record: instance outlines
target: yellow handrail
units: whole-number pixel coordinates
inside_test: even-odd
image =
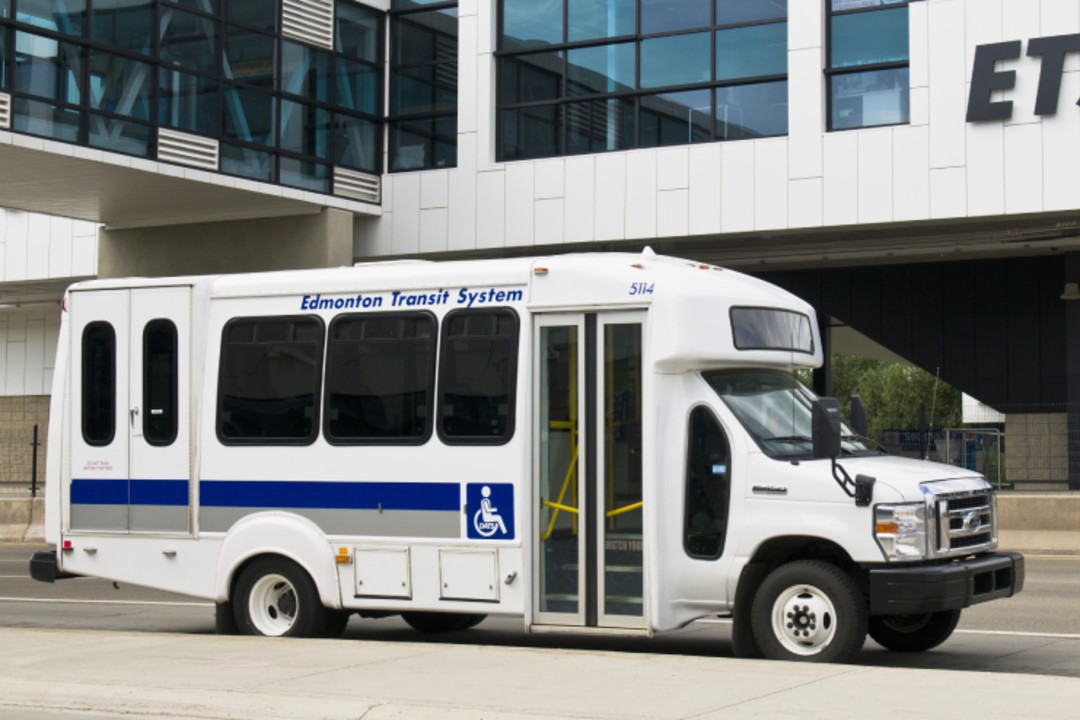
[[[606,517],[610,518],[639,509],[643,507],[643,500],[623,507],[611,510],[606,513]]]
[[[579,509],[574,507],[569,506],[549,501],[543,499],[542,505],[560,510],[566,511],[575,515],[579,514]]]
[[[576,430],[574,430],[571,436],[572,448],[571,456],[568,469],[562,486],[556,502],[542,500],[542,504],[551,507],[555,509],[551,516],[547,530],[541,537],[541,541],[546,541],[552,536],[557,520],[558,514],[560,510],[565,509],[571,512],[576,516],[578,512],[576,508],[572,508],[563,504],[563,501],[572,479],[576,478],[576,464],[578,453],[578,448],[576,442]]]

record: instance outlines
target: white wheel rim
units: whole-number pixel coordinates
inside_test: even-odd
[[[280,574],[268,574],[260,578],[253,586],[248,601],[249,616],[255,628],[260,634],[268,636],[280,636],[288,632],[295,622],[298,610],[298,600],[296,590],[290,581]]]
[[[800,656],[811,656],[822,652],[834,639],[837,628],[837,620],[835,608],[828,596],[818,588],[810,585],[795,585],[780,594],[774,603],[772,613],[772,624],[774,635],[786,650]]]

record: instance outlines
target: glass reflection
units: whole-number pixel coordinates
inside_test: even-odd
[[[275,104],[273,95],[259,90],[234,86],[226,86],[224,94],[224,137],[264,145],[273,145],[275,141]]]
[[[832,29],[830,53],[831,67],[836,68],[870,64],[907,61],[909,56],[908,25],[908,12],[906,6],[887,10],[836,16],[832,18]]]
[[[25,32],[16,32],[15,37],[15,54],[13,88],[17,91],[71,104],[79,104],[81,100],[80,82],[83,64],[81,48],[76,45]]]
[[[317,101],[328,102],[330,98],[331,66],[331,58],[329,54],[298,43],[283,42],[282,51],[282,70],[281,75],[282,91],[289,94],[307,97]]]
[[[636,26],[636,0],[567,0],[568,24],[568,42],[576,41],[634,35]]]
[[[836,75],[830,78],[831,106],[831,129],[839,129],[908,123],[910,114],[909,99],[909,69],[899,68]]]
[[[788,90],[787,81],[717,88],[716,111],[716,131],[718,139],[733,140],[786,135],[788,131]]]
[[[165,62],[206,73],[212,73],[216,71],[217,45],[217,23],[213,20],[165,6],[162,10],[160,30],[160,57]]]
[[[567,94],[572,95],[611,93],[633,90],[635,75],[635,46],[632,42],[570,50],[568,54],[567,73]]]
[[[719,30],[716,34],[716,80],[728,80],[776,75],[783,75],[787,73],[787,22],[751,26],[726,30]]]
[[[377,172],[378,136],[379,124],[374,121],[337,113],[335,117],[335,163],[345,167],[372,172]]]
[[[217,82],[212,79],[162,67],[159,74],[159,121],[162,125],[190,132],[207,135],[216,135],[218,110]]]
[[[143,157],[149,157],[151,153],[153,130],[151,126],[103,116],[91,113],[89,117],[88,142],[90,146],[105,150]]]
[[[655,88],[707,82],[711,79],[711,50],[710,45],[712,33],[707,32],[691,34],[659,37],[641,41],[641,53],[640,84],[641,88]]]
[[[514,58],[507,58],[500,61],[502,89],[501,97],[504,104],[512,104],[559,99],[561,92],[561,79],[563,71],[563,52],[558,52],[525,55]]]
[[[716,24],[720,26],[770,20],[779,20],[787,18],[787,0],[716,0]]]
[[[373,115],[378,113],[379,101],[379,72],[375,67],[341,58],[337,58],[337,66],[336,89],[337,93],[336,100],[339,107],[365,112]]]
[[[142,54],[152,53],[152,41],[155,18],[155,5],[153,0],[94,0],[92,11],[92,37],[96,42]]]
[[[560,43],[563,41],[563,0],[502,0],[502,29],[500,48],[505,49],[522,49]]]
[[[568,134],[567,143],[567,153],[574,154],[631,149],[635,146],[635,104],[633,99],[618,99],[612,98],[570,103],[566,105],[566,113]]]
[[[712,90],[705,89],[685,92],[664,93],[642,97],[640,101],[640,147],[650,147],[697,143],[711,140],[712,108]]]
[[[452,167],[456,165],[456,146],[457,124],[455,115],[427,119],[393,122],[390,128],[390,139],[391,169],[397,171],[427,168]]]
[[[54,31],[66,35],[79,36],[83,34],[87,0],[20,0],[15,4],[17,21],[39,28]]]
[[[641,14],[641,34],[647,34],[703,28],[711,25],[712,4],[711,0],[640,0]]]
[[[152,67],[149,63],[138,62],[100,51],[91,50],[89,60],[90,71],[89,86],[89,101],[92,108],[116,114],[129,116],[149,121],[152,95]]]
[[[504,159],[522,159],[554,156],[561,152],[559,136],[561,131],[562,108],[558,105],[543,105],[502,111],[500,115],[502,155]]]
[[[401,16],[395,19],[392,30],[392,50],[394,63],[404,65],[447,61],[456,63],[458,52],[458,12],[456,7],[430,12],[418,13]]]
[[[350,58],[375,63],[379,61],[380,36],[380,14],[363,6],[350,2],[338,2],[335,7],[335,32],[334,39],[336,52]]]

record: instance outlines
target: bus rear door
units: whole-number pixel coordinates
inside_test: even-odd
[[[71,391],[69,408],[71,420],[70,508],[69,529],[77,531],[145,532],[190,532],[190,287],[163,287],[155,288],[73,291],[71,299]]]

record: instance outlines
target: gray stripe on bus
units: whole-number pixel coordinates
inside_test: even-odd
[[[283,511],[303,516],[313,521],[328,535],[340,535],[388,537],[459,538],[461,534],[461,515],[458,511],[383,510],[298,509],[264,508],[202,507],[199,514],[199,527],[201,532],[226,532],[237,521],[248,515],[264,511]]]
[[[189,506],[169,506],[135,505],[130,508],[131,531],[162,531],[185,532],[189,531]]]
[[[95,530],[126,531],[128,527],[128,505],[106,505],[72,504],[70,514],[71,528],[75,530]]]

